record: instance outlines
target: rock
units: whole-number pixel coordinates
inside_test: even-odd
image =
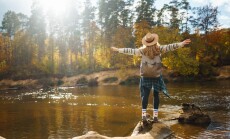
[[[158,122],[154,122],[153,118],[148,114],[147,115],[147,124],[143,125],[143,122],[139,122],[136,127],[135,127],[131,136],[138,136],[138,138],[141,134],[141,136],[145,136],[145,138],[150,138],[150,139],[154,138],[158,139],[159,138],[166,138],[172,135],[173,133],[168,126],[163,123],[159,121]]]
[[[101,135],[94,131],[90,131],[84,135],[72,138],[75,139],[108,139],[110,138],[102,135]]]
[[[205,113],[197,106],[193,104],[185,103],[182,104],[182,109],[183,113],[179,116],[178,121],[180,123],[185,123],[199,125],[209,125],[211,121],[211,118]]]
[[[0,138],[1,139],[6,139],[1,136],[0,137]]]
[[[109,137],[102,135],[101,135],[94,131],[91,131],[86,134],[81,136],[75,137],[72,139],[158,139],[175,138],[175,136],[173,132],[165,123],[166,120],[164,120],[164,123],[160,121],[156,122],[155,123],[153,119],[148,113],[147,115],[147,123],[145,124],[141,121],[137,124],[132,133],[131,136],[123,137]],[[210,124],[211,120],[209,116],[205,113],[197,106],[193,104],[183,103],[182,105],[182,109],[183,113],[180,114],[179,118],[171,118],[169,119],[170,121],[179,119],[178,120],[179,123],[191,124],[200,125],[206,125]]]
[[[152,117],[148,116],[147,120],[147,124],[143,125],[142,121],[139,122],[134,129],[132,134],[130,135],[132,136],[122,137],[109,137],[101,135],[94,131],[90,131],[86,134],[81,136],[75,137],[72,139],[163,139],[168,138],[174,135],[173,134],[173,133],[168,126],[161,122],[154,123]]]

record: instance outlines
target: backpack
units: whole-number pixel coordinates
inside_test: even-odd
[[[158,63],[150,64],[146,62],[145,63],[141,63],[140,70],[140,75],[144,77],[150,77],[155,78],[159,77],[162,71],[162,63]]]
[[[143,62],[142,62],[140,66],[140,75],[144,77],[147,77],[156,78],[160,76],[162,72],[162,63],[156,63],[156,62],[152,64],[153,63]],[[140,51],[142,55],[144,54],[142,53],[144,52]]]

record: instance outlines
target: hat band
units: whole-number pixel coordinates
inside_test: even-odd
[[[150,40],[152,41],[148,41],[146,40],[147,43],[150,43],[154,41],[154,39]]]

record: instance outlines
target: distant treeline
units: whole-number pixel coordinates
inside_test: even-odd
[[[181,41],[189,37],[193,41],[188,47],[161,55],[164,66],[182,75],[190,76],[201,75],[209,76],[215,73],[215,67],[221,66],[229,64],[230,56],[230,28],[219,29],[219,24],[217,20],[218,14],[218,7],[214,7],[210,4],[202,7],[191,7],[187,0],[173,0],[159,9],[155,9],[155,0],[99,0],[96,7],[91,4],[89,0],[84,0],[84,8],[80,12],[79,4],[73,0],[71,5],[69,6],[65,16],[56,16],[50,12],[44,13],[39,3],[34,2],[31,8],[31,15],[29,17],[21,13],[16,13],[13,11],[9,11],[4,14],[1,27],[0,44],[0,78],[11,78],[15,79],[30,78],[38,78],[42,76],[65,75],[69,76],[81,73],[87,73],[104,70],[122,68],[137,67],[140,61],[140,57],[122,55],[118,55],[110,51],[110,46],[137,48],[141,46],[141,38],[148,32],[157,33],[160,39],[159,44],[167,44]],[[137,3],[135,8],[133,2]]]

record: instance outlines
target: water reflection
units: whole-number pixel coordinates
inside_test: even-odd
[[[0,97],[1,103],[5,103],[9,102],[12,103],[21,102],[32,101],[37,102],[41,100],[47,100],[49,104],[50,103],[65,102],[65,100],[73,100],[77,99],[77,96],[72,94],[73,93],[65,92],[65,91],[70,88],[65,87],[62,87],[58,88],[53,88],[49,90],[45,90],[41,89],[37,91],[21,93],[20,94],[16,93],[12,94],[13,93],[4,92],[0,94]],[[72,104],[70,105],[76,105],[76,103]]]
[[[52,139],[61,138],[69,138],[81,135],[89,131],[93,130],[107,136],[128,136],[141,118],[141,110],[139,90],[138,86],[98,86],[100,87],[86,88],[57,88],[49,90],[39,90],[27,92],[21,91],[16,91],[0,92],[0,135],[7,138],[33,138],[37,139],[46,138]],[[229,138],[230,124],[230,89],[229,82],[222,82],[197,83],[177,84],[168,84],[168,88],[171,95],[172,99],[167,98],[160,94],[161,99],[159,113],[159,118],[162,120],[166,120],[174,117],[178,117],[178,112],[180,109],[180,104],[185,102],[189,103],[193,103],[199,106],[211,116],[212,122],[207,128],[183,124],[178,124],[175,120],[166,122],[175,133],[177,133],[177,138],[187,139],[194,138]],[[151,94],[149,101],[148,113],[152,114],[152,101],[153,97]]]

